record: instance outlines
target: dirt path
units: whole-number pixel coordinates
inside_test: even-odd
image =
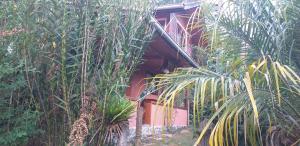
[[[189,128],[185,128],[172,133],[167,133],[163,134],[160,136],[150,136],[147,138],[142,140],[144,146],[193,146],[193,145],[196,140],[197,139],[193,138],[192,130]]]

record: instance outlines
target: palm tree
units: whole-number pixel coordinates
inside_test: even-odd
[[[295,142],[300,135],[295,131],[299,130],[299,121],[300,117],[299,112],[300,80],[299,76],[291,69],[287,66],[282,65],[278,62],[275,62],[266,57],[248,66],[245,73],[241,79],[235,78],[231,75],[223,75],[204,69],[179,69],[173,73],[168,75],[163,75],[154,77],[161,80],[157,82],[158,86],[163,87],[164,91],[159,98],[158,103],[163,103],[167,111],[171,111],[178,94],[182,92],[186,89],[192,89],[194,97],[193,113],[194,115],[193,122],[195,127],[199,127],[195,124],[200,123],[204,116],[204,112],[210,112],[209,117],[209,121],[202,131],[199,138],[196,143],[197,145],[201,140],[212,123],[215,125],[210,136],[210,145],[237,145],[241,144],[242,135],[244,134],[245,140],[244,144],[247,143],[251,145],[265,145],[263,139],[272,137],[271,141],[275,140],[273,136],[267,135],[267,131],[271,131],[274,129],[281,129],[280,132],[288,135],[292,133],[290,142]],[[280,143],[289,145],[293,143]]]
[[[227,1],[214,7],[213,11],[204,5],[202,13],[196,15],[204,15],[206,24],[208,46],[205,50],[208,52],[208,65],[197,69],[178,69],[174,73],[156,76],[155,84],[164,90],[160,96],[158,102],[163,104],[167,111],[171,111],[175,101],[179,98],[180,93],[187,89],[192,90],[193,100],[193,120],[194,128],[200,127],[201,121],[207,117],[209,120],[200,133],[195,145],[199,144],[211,126],[209,141],[209,145],[295,145],[299,143],[300,135],[299,131],[300,129],[300,108],[299,104],[300,96],[300,78],[298,74],[295,70],[299,69],[297,57],[298,49],[298,31],[294,31],[298,26],[299,16],[294,14],[299,14],[300,6],[299,1],[283,1],[248,0],[245,1],[237,0]],[[198,24],[190,24],[192,28]]]

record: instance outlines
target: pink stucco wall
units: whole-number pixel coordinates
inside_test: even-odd
[[[164,111],[163,106],[159,105],[157,105],[153,102],[145,102],[143,108],[144,109],[143,124],[147,124],[153,126],[164,126],[168,125],[167,120],[167,112]],[[171,123],[168,124],[171,124],[173,126],[187,126],[188,124],[188,111],[185,109],[178,108],[174,108],[171,117]],[[129,120],[129,127],[131,128],[135,128],[136,126],[136,112],[134,112]]]
[[[137,100],[140,95],[144,90],[146,86],[145,83],[146,83],[144,78],[146,78],[145,73],[144,71],[138,71],[134,73],[131,78],[129,87],[126,90],[126,96],[131,100]]]
[[[145,116],[144,118],[145,124],[148,124],[152,126],[165,126],[169,124],[173,126],[187,126],[188,124],[187,110],[184,109],[174,108],[172,113],[171,115],[171,119],[172,120],[168,121],[172,123],[168,123],[167,118],[167,114],[168,114],[166,110],[164,110],[163,106],[159,105],[156,105],[156,103],[150,102],[146,102],[144,105],[145,111],[146,111],[144,115]]]

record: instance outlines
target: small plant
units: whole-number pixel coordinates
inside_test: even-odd
[[[104,124],[100,126],[98,130],[105,134],[100,135],[96,133],[97,135],[98,141],[99,143],[104,142],[101,144],[113,145],[117,144],[119,142],[122,135],[125,134],[129,127],[128,128],[129,125],[128,120],[132,114],[135,110],[135,107],[133,103],[132,103],[127,99],[120,97],[113,97],[109,98],[106,104],[108,106],[104,107],[102,103],[98,104],[101,105],[98,107],[99,111],[103,111],[105,107],[105,113],[100,115],[95,115],[99,118],[103,118],[104,120]]]

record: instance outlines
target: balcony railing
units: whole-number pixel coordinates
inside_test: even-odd
[[[190,42],[190,37],[191,37],[190,33],[186,30],[185,26],[179,21],[175,15],[174,13],[173,16],[171,14],[171,18],[169,22],[164,26],[163,26],[165,30],[178,45],[185,51],[186,51],[187,54],[191,55],[190,48],[191,46],[189,42]]]

